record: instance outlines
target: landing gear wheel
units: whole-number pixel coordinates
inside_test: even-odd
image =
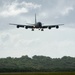
[[[33,31],[34,31],[33,27],[32,30]]]
[[[41,31],[44,31],[44,29],[41,29]]]

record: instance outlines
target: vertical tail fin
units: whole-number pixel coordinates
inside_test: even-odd
[[[35,25],[37,23],[36,16],[36,12],[35,15]]]

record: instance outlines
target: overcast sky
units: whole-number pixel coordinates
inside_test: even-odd
[[[64,56],[68,56],[75,57],[75,0],[0,0],[0,58],[5,57],[10,57],[8,56],[15,57],[19,57],[23,55],[27,55],[31,57],[35,55],[41,55],[48,56],[54,58],[62,57]],[[30,23],[34,23],[34,16],[35,12],[37,15],[37,20],[42,22],[44,25],[53,24],[60,24],[62,23],[66,25],[62,26],[59,26],[61,27],[57,30],[58,29],[54,28],[50,30],[47,29],[43,32],[36,30],[33,33],[30,28],[27,30],[22,28],[18,29],[17,30],[16,26],[10,26],[9,23],[14,23],[23,24]]]

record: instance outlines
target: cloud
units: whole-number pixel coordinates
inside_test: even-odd
[[[74,0],[70,1],[66,0],[67,1],[64,0],[63,1],[59,1],[57,7],[58,10],[57,10],[60,14],[62,16],[66,16],[70,14],[70,13],[74,11],[74,4],[75,6],[74,2],[75,2]]]
[[[0,11],[0,16],[8,17],[9,16],[14,16],[24,13],[28,13],[30,11],[28,10],[36,9],[41,7],[41,5],[35,4],[31,2],[24,2],[26,1],[19,3],[16,1],[14,2],[10,3],[6,3],[5,6],[4,4],[2,8],[4,9]]]
[[[66,55],[70,56],[68,55],[74,56],[74,51],[75,45],[74,47],[75,41],[74,37],[75,37],[74,35],[73,35],[75,31],[73,29],[67,28],[68,29],[64,28],[60,28],[59,30],[54,29],[50,31],[48,30],[46,30],[43,32],[35,30],[35,32],[31,32],[30,30],[18,29],[15,28],[15,29],[8,30],[5,32],[0,33],[1,34],[0,39],[0,56],[4,57],[9,56],[15,57],[19,57],[23,55],[29,55],[30,57],[34,55],[46,55],[52,57],[61,57],[65,55]]]
[[[56,24],[61,23],[67,24],[66,23],[70,24],[71,23],[67,23],[70,22],[74,23],[75,21],[73,20],[74,18],[73,16],[75,11],[74,8],[75,10],[75,1],[73,0],[69,1],[71,0],[61,0],[63,1],[57,0],[56,1],[54,0],[53,1],[51,0],[48,1],[44,0],[43,1],[39,3],[42,5],[40,10],[38,10],[38,12],[39,16],[38,14],[39,20],[40,20],[45,23],[48,24],[54,24],[58,23]],[[72,19],[72,18],[73,18],[73,19]]]
[[[5,57],[6,56],[14,56],[12,57],[17,56],[18,56],[30,54],[30,53],[33,48],[33,52],[34,50],[37,46],[38,45],[40,45],[39,41],[41,41],[37,38],[31,38],[25,37],[28,35],[25,33],[27,35],[23,35],[24,33],[21,29],[20,32],[21,30],[23,34],[20,33],[19,35],[17,30],[16,32],[16,29],[11,29],[13,30],[8,30],[5,32],[0,33],[1,37],[0,35],[0,53],[3,53],[4,52],[3,56]],[[29,37],[31,36],[30,34]],[[35,47],[34,48],[34,46],[35,46]],[[32,56],[32,53],[31,54]]]
[[[71,10],[72,12],[74,8],[72,7],[68,7],[64,9],[61,13],[63,16],[67,14],[68,15]]]

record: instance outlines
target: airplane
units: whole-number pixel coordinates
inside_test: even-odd
[[[32,29],[33,32],[35,30],[33,29],[38,29],[42,31],[45,31],[43,30],[47,28],[50,29],[55,27],[56,29],[60,28],[58,27],[65,24],[61,24],[51,25],[45,25],[43,26],[41,22],[37,22],[36,15],[35,13],[35,23],[34,24],[30,24],[26,25],[18,24],[8,23],[11,25],[16,25],[17,29],[18,28],[22,27],[20,28],[30,29],[28,28]]]

